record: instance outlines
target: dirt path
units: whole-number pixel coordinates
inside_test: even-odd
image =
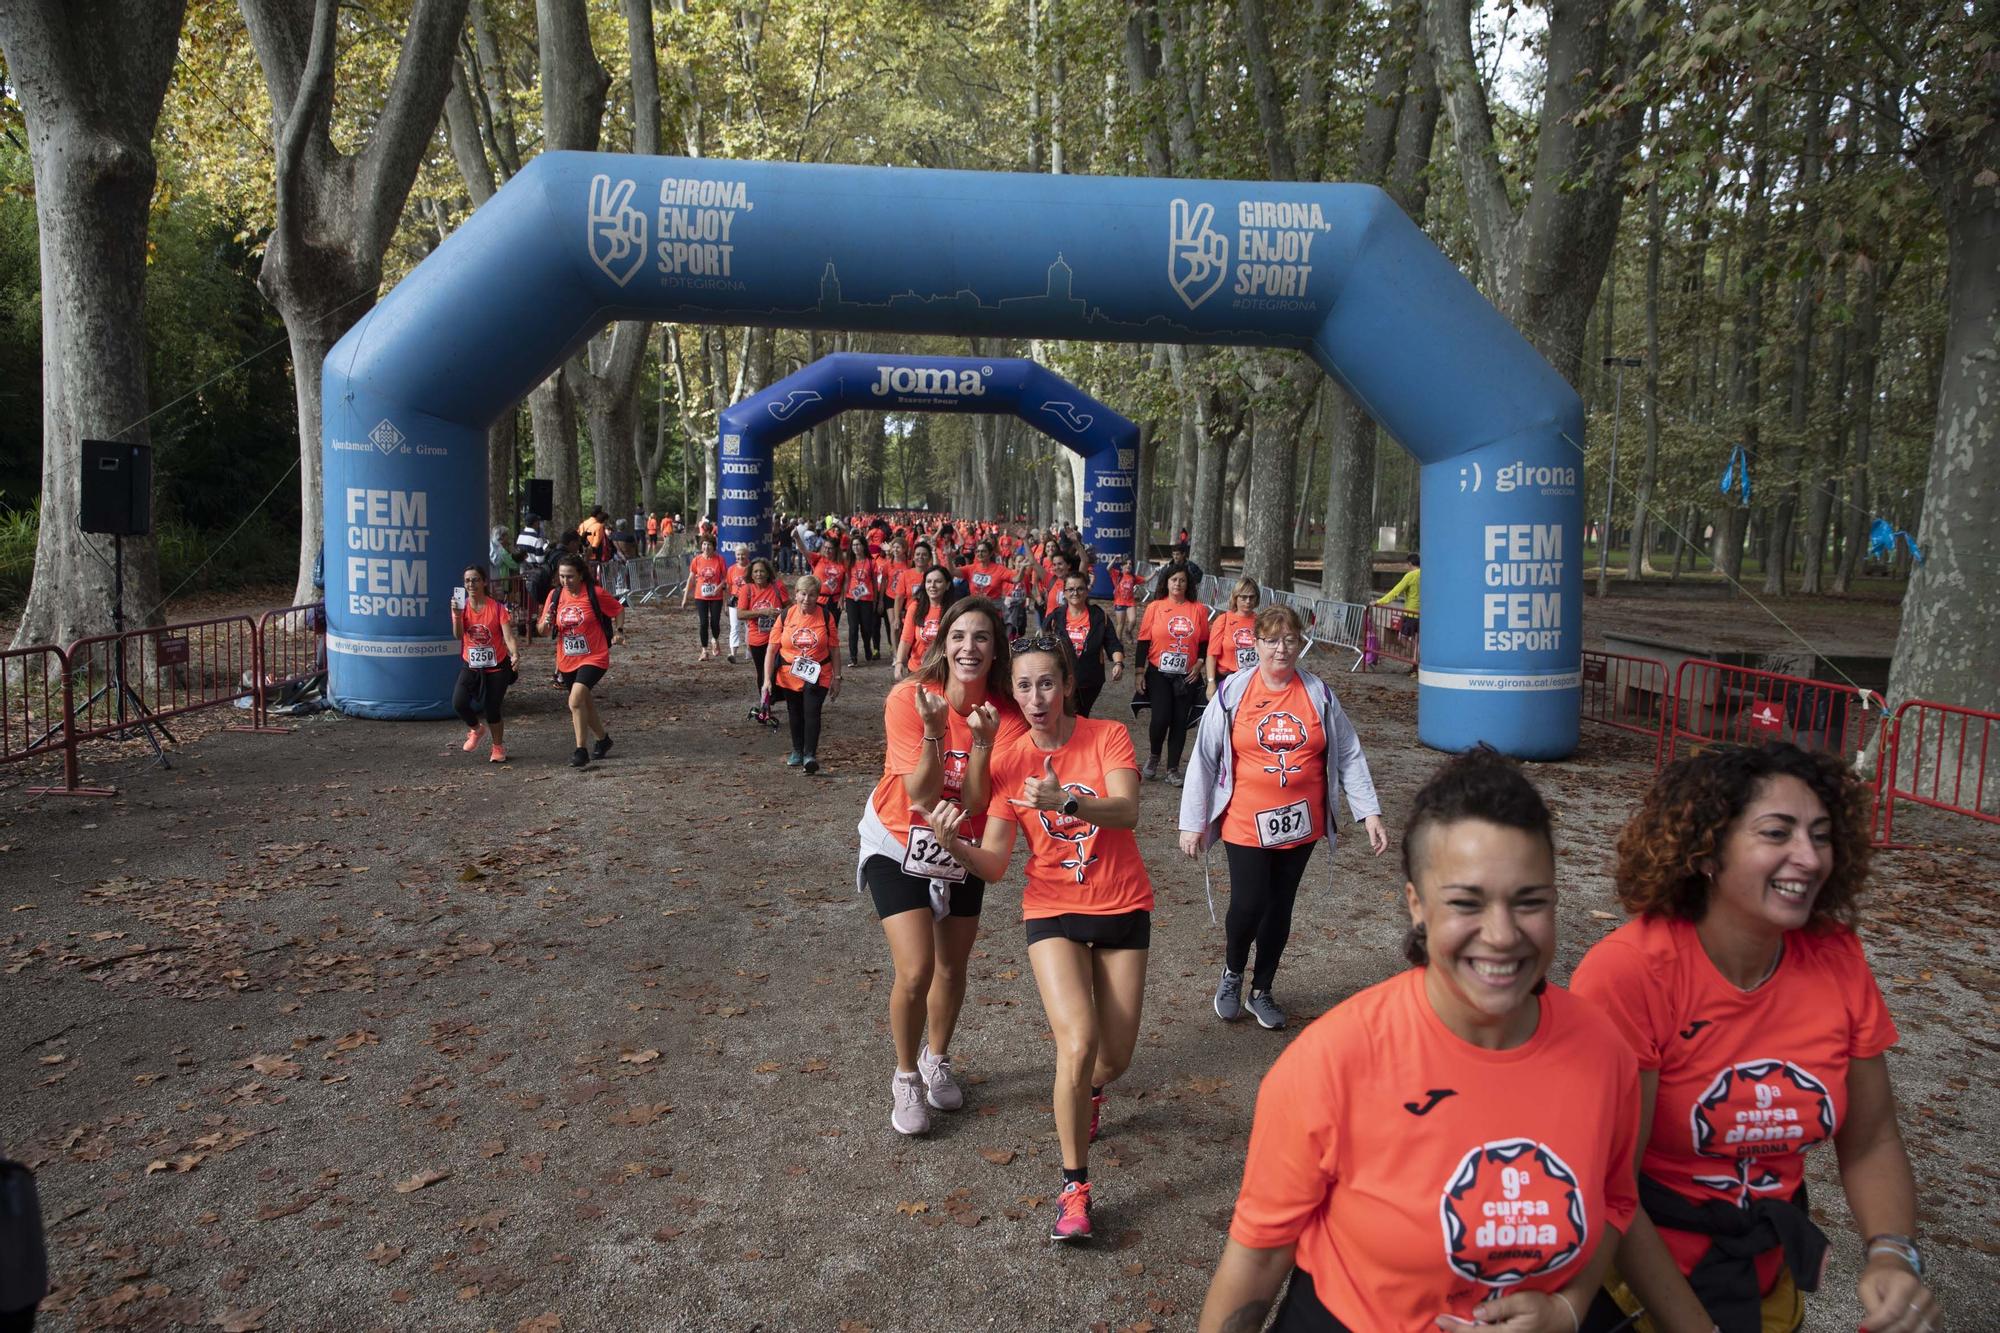
[[[1053,1060],[1022,944],[1015,882],[992,890],[957,1055],[969,1106],[914,1143],[888,1129],[887,958],[872,911],[853,891],[853,825],[877,769],[885,666],[859,670],[830,716],[820,780],[784,769],[785,742],[746,719],[748,667],[694,666],[691,617],[645,609],[603,697],[616,748],[607,762],[573,773],[557,696],[524,677],[505,769],[459,753],[457,724],[375,724],[322,715],[283,738],[212,732],[187,742],[170,773],[93,746],[85,772],[120,786],[114,801],[27,800],[28,766],[0,771],[0,1149],[37,1165],[54,1242],[53,1327],[597,1329],[1191,1329],[1229,1214],[1257,1083],[1285,1038],[1216,1022],[1207,1005],[1220,947],[1196,867],[1172,852],[1173,789],[1148,785],[1141,839],[1160,894],[1143,1036],[1093,1159],[1101,1241],[1057,1252],[1043,1237],[1058,1164],[1046,1099]],[[1995,1175],[1995,849],[1959,828],[1937,849],[1885,856],[1867,938],[1906,1041],[1892,1056],[1944,1297],[1969,1329],[2000,1278],[2000,1236],[1984,1203]],[[1403,923],[1393,865],[1347,846],[1314,859],[1279,993],[1301,1020],[1395,970]],[[1559,813],[1565,887],[1559,977],[1613,921],[1605,861],[1617,824],[1650,775],[1642,744],[1593,733],[1575,761],[1533,769]],[[1437,756],[1416,747],[1407,679],[1342,679],[1394,824]],[[1854,1250],[1827,1153],[1813,1178],[1837,1256],[1811,1328],[1852,1329]]]

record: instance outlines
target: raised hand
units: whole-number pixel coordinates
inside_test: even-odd
[[[945,697],[925,689],[920,684],[915,691],[915,701],[925,735],[931,737],[940,737],[944,735],[945,717],[950,705]]]
[[[1067,797],[1053,767],[1052,757],[1045,755],[1043,775],[1023,779],[1023,799],[1010,798],[1008,803],[1020,808],[1046,810],[1059,809]]]
[[[954,802],[941,801],[928,811],[918,806],[910,806],[911,814],[931,827],[940,843],[948,845],[957,837],[966,812]]]
[[[997,733],[999,722],[999,715],[996,707],[990,702],[985,702],[976,707],[966,718],[967,724],[976,742],[985,745],[991,745]]]

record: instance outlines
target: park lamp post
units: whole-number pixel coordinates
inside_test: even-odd
[[[1639,368],[1645,364],[1644,358],[1609,356],[1602,358],[1602,365],[1614,368],[1615,380],[1613,432],[1610,450],[1603,524],[1600,532],[1597,580],[1597,595],[1601,600],[1608,596],[1608,552],[1610,543],[1618,452],[1619,423],[1622,417],[1622,372],[1627,367]],[[1635,558],[1635,554],[1628,554],[1628,559]]]

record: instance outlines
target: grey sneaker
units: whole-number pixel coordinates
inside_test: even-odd
[[[1157,754],[1149,757],[1142,771],[1143,780],[1155,780],[1158,775],[1159,760]]]
[[[1272,998],[1268,990],[1251,990],[1246,1007],[1262,1028],[1269,1030],[1277,1030],[1285,1027],[1287,1019],[1284,1011]]]
[[[918,1073],[926,1088],[926,1099],[931,1107],[941,1111],[957,1111],[963,1106],[963,1092],[952,1076],[950,1057],[935,1057],[926,1043],[920,1050],[917,1062]]]
[[[1169,785],[1178,787],[1183,785],[1183,779],[1179,768],[1169,768],[1164,781]]]
[[[1231,1022],[1241,1019],[1244,1015],[1242,996],[1244,978],[1242,973],[1231,971],[1225,965],[1215,992],[1214,1007],[1219,1018]]]
[[[925,1102],[924,1081],[920,1073],[898,1073],[892,1078],[892,1093],[893,1103],[891,1126],[899,1133],[912,1136],[927,1134],[931,1124],[930,1114]]]
[[[792,767],[798,767],[802,765],[804,760],[803,754],[797,751],[793,751],[790,755],[787,761],[787,766]]]

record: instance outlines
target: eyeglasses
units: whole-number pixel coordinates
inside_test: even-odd
[[[1010,653],[1017,654],[1040,652],[1060,652],[1066,637],[1045,633],[1039,633],[1034,635],[1015,639],[1010,642]]]
[[[1287,635],[1280,638],[1259,638],[1255,641],[1261,646],[1276,649],[1285,649],[1296,651],[1303,645],[1304,641],[1301,637],[1294,635]]]

